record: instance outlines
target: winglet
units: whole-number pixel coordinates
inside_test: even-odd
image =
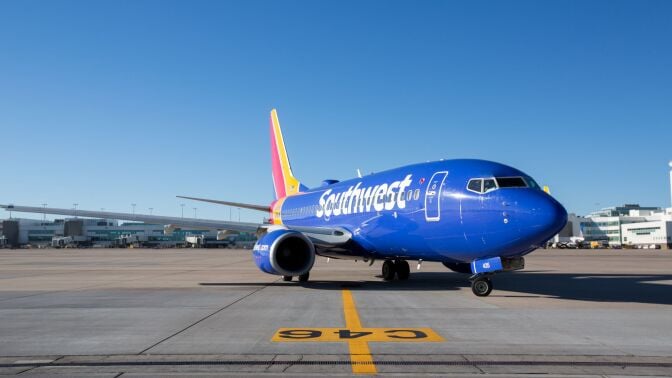
[[[272,161],[272,173],[276,200],[277,199],[296,194],[300,191],[302,187],[299,181],[293,175],[285,147],[276,109],[272,109],[270,116],[271,157]]]

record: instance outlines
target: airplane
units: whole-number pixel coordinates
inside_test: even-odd
[[[294,176],[285,147],[277,112],[274,108],[270,115],[270,131],[272,174],[275,199],[270,205],[259,205],[192,197],[177,197],[268,212],[271,216],[267,222],[255,223],[95,211],[7,205],[0,206],[10,211],[125,220],[164,224],[166,234],[178,227],[192,227],[217,230],[221,233],[256,232],[259,237],[252,251],[253,259],[260,271],[281,276],[287,282],[298,276],[298,282],[306,282],[317,256],[338,259],[362,260],[371,264],[377,260],[382,260],[382,277],[385,281],[409,279],[410,272],[408,261],[418,261],[418,269],[423,261],[439,262],[452,271],[470,275],[471,289],[476,296],[488,296],[493,289],[492,276],[500,272],[524,269],[524,256],[544,245],[565,226],[567,219],[566,209],[530,176],[515,168],[491,161],[471,159],[445,160],[409,165],[342,181],[325,179],[319,187],[308,188]]]

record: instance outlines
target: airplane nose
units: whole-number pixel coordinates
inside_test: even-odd
[[[558,233],[563,229],[567,222],[568,217],[566,209],[556,200],[548,194],[541,192],[535,200],[532,209],[532,213],[534,221],[535,227],[546,239],[550,238]]]

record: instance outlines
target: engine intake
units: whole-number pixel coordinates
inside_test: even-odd
[[[315,249],[313,244],[306,236],[299,232],[285,229],[271,231],[261,237],[254,245],[253,254],[256,265],[264,272],[271,274],[287,276],[298,276],[309,272],[313,265],[315,260]]]

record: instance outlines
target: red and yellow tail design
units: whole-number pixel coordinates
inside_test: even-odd
[[[285,147],[276,109],[272,109],[270,116],[271,157],[272,161],[272,174],[276,200],[278,199],[298,193],[301,187],[300,181],[293,176],[290,164]]]

